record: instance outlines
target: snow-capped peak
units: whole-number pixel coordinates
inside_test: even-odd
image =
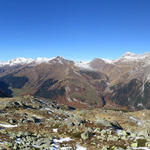
[[[131,62],[141,62],[146,65],[149,65],[150,63],[150,53],[141,54],[140,56],[140,54],[136,54],[129,52],[126,53],[120,57],[120,58],[113,61],[113,63],[124,62],[126,63]]]
[[[123,54],[124,58],[126,56],[137,56],[137,54],[130,52],[125,52],[127,53]]]
[[[0,65],[1,66],[10,65],[8,66],[19,65],[30,64],[31,63],[37,65],[35,64],[48,63],[51,61],[59,62],[60,64],[64,63],[62,61],[64,58],[60,56],[55,57],[51,58],[39,57],[35,59],[29,58],[23,58],[21,57],[10,60],[6,62],[2,62],[1,60]]]
[[[121,56],[121,59],[132,59],[130,60],[135,59],[136,59],[140,56],[139,55],[129,52],[127,52]]]
[[[142,55],[135,54],[130,52],[127,52],[120,57],[120,58],[113,61],[114,63],[117,62],[121,62],[119,61],[124,62],[134,61],[138,61],[138,60],[143,58],[141,57]]]
[[[12,60],[10,60],[6,62],[0,62],[0,66],[8,65],[11,66],[19,64],[21,64],[21,65],[30,63],[34,60],[31,58],[27,58],[29,59],[20,57],[18,58],[16,58]]]
[[[37,65],[41,63],[55,63],[64,64],[64,62],[67,62],[63,57],[59,56],[51,58],[39,57],[35,59],[29,58],[25,58],[21,57],[10,60],[6,62],[4,62],[0,61],[0,67],[8,65],[8,66],[21,65],[29,64],[31,63],[33,65]],[[145,65],[150,64],[150,53],[146,53],[141,55],[132,53],[131,52],[127,52],[119,58],[115,60],[111,60],[102,58],[99,59],[101,60],[108,64],[114,64],[122,62],[128,63],[129,62],[141,62],[145,64]],[[75,62],[75,66],[85,69],[92,69],[91,65],[90,67],[90,62],[88,61],[78,61],[80,62]],[[70,62],[69,59],[68,62]]]

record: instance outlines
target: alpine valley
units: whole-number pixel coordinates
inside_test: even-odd
[[[149,109],[150,107],[150,53],[139,55],[128,52],[116,60],[108,60],[100,58],[96,58],[89,62],[76,62],[71,60],[67,60],[64,58],[59,56],[51,59],[47,58],[28,59],[24,58],[17,58],[13,60],[6,62],[0,62],[0,97],[12,97],[30,95],[39,98],[45,99],[58,104],[64,104],[76,108],[102,108],[118,110],[134,110]]]

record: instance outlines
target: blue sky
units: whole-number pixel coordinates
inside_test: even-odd
[[[114,59],[119,57],[127,51],[133,52],[139,54],[150,51],[150,0],[0,0],[0,60],[4,61],[7,60],[18,57],[30,57],[34,58],[39,57],[47,57],[62,56],[68,59],[79,60],[90,60],[96,57],[100,57]]]

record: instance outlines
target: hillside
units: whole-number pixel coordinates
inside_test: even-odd
[[[150,53],[138,55],[128,52],[122,56],[118,59],[114,60],[109,60],[97,58],[89,62],[76,62],[69,60],[63,59],[65,58],[59,56],[54,58],[38,58],[34,60],[33,59],[19,58],[6,62],[0,62],[0,97],[8,97],[28,95],[32,95],[36,97],[48,99],[51,101],[72,106],[78,108],[96,108],[96,107],[112,109],[138,110],[141,109],[150,108],[150,93],[149,95],[150,87]]]
[[[110,110],[96,109],[89,110],[85,109],[75,109],[68,107],[64,105],[60,105],[47,101],[29,96],[22,96],[24,97],[4,98],[0,98],[0,140],[0,149],[5,150],[52,150],[103,150],[137,150],[135,149],[144,150],[149,150],[150,144],[150,122],[149,120],[150,110],[146,110],[134,112],[126,112]]]

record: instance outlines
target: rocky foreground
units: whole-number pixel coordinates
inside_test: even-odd
[[[126,150],[124,149],[131,150],[137,149],[142,150],[146,150],[150,149],[150,119],[149,121],[150,111],[146,110],[134,112],[124,112],[120,111],[99,109],[87,110],[75,110],[74,108],[62,105],[57,105],[48,101],[26,96],[27,97],[8,98],[4,98],[0,99],[0,149],[17,150]]]

